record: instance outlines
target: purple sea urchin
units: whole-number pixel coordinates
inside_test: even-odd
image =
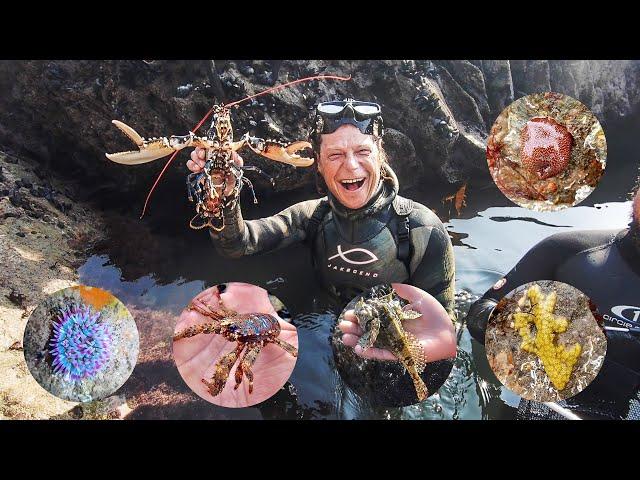
[[[54,373],[63,373],[66,379],[75,381],[93,377],[108,361],[111,355],[112,329],[108,323],[96,323],[101,313],[92,314],[89,307],[76,307],[65,310],[54,325],[54,331],[49,350],[53,358]]]

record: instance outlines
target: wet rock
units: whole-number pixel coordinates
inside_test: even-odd
[[[476,102],[472,96],[460,85],[446,69],[441,69],[440,83],[444,96],[457,122],[463,124],[469,129],[474,129],[481,132],[486,131],[486,126]]]
[[[11,289],[10,293],[7,295],[5,295],[13,304],[19,306],[23,308],[25,307],[26,295],[23,294],[18,292],[13,289]]]
[[[535,93],[551,91],[550,72],[548,60],[533,60],[531,61],[510,61],[511,65],[512,75],[517,97]]]
[[[638,111],[640,100],[640,61],[518,61],[496,60],[470,61],[391,60],[341,61],[300,60],[279,62],[266,61],[218,62],[222,90],[213,101],[209,90],[193,87],[187,99],[176,96],[176,85],[211,85],[210,61],[157,61],[151,66],[141,61],[0,61],[0,89],[8,94],[0,97],[0,142],[3,146],[30,156],[40,162],[36,172],[44,181],[49,168],[75,176],[85,190],[90,185],[117,185],[119,196],[146,191],[157,170],[157,163],[128,168],[108,162],[95,162],[106,153],[131,149],[131,142],[110,124],[115,117],[130,124],[144,136],[183,135],[199,121],[221,94],[231,99],[258,92],[279,78],[293,79],[325,72],[353,76],[350,82],[314,82],[285,89],[245,103],[234,111],[232,118],[239,136],[245,127],[256,130],[253,134],[265,134],[261,114],[267,110],[288,142],[306,138],[313,107],[319,101],[349,96],[381,102],[384,107],[385,125],[408,136],[414,146],[426,181],[448,181],[449,175],[433,176],[428,173],[443,172],[454,164],[449,157],[456,154],[456,136],[451,136],[451,144],[441,145],[450,125],[482,141],[496,116],[515,98],[531,92],[551,89],[572,95],[591,107],[603,122],[620,119]],[[451,112],[451,119],[428,112],[419,113],[414,101],[421,78],[430,79],[441,90],[443,98],[441,110]],[[277,190],[313,185],[313,176],[284,165],[271,165],[270,170],[279,180]],[[184,168],[168,169],[164,179],[167,202],[184,196]],[[434,127],[435,118],[446,121],[439,130]],[[471,172],[459,171],[454,176],[469,176]],[[250,108],[253,124],[244,114]],[[17,162],[15,157],[7,156],[6,162]],[[36,145],[32,138],[46,139]],[[94,92],[96,83],[100,85],[98,94]]]
[[[176,94],[178,98],[183,98],[187,97],[194,87],[193,84],[189,83],[189,84],[183,86],[179,86],[178,85]]]
[[[15,189],[16,190],[11,191],[9,195],[9,198],[12,204],[16,207],[22,207],[24,204],[25,199],[24,198],[22,194],[19,190]]]
[[[417,160],[415,148],[410,138],[405,135],[401,132],[394,129],[388,128],[385,133],[384,142],[384,148],[387,153],[389,163],[398,177],[401,188],[409,188],[416,185],[421,168]]]
[[[254,74],[255,72],[254,68],[248,64],[240,64],[238,67],[239,72],[246,76],[250,76]]]
[[[484,121],[485,125],[492,123],[491,113],[488,102],[488,97],[483,73],[479,68],[468,61],[464,60],[458,61],[448,61],[444,62],[448,71],[458,84],[464,85],[464,90],[473,98]]]
[[[486,84],[487,95],[491,116],[494,119],[509,105],[514,101],[514,93],[510,67],[510,62],[506,60],[482,60],[482,69]],[[490,121],[487,126],[492,125],[493,121]]]

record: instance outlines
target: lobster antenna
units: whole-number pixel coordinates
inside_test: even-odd
[[[330,75],[321,75],[308,77],[288,82],[284,84],[272,87],[262,91],[226,105],[221,106],[228,108],[235,106],[246,101],[266,94],[275,91],[282,89],[295,84],[316,80],[332,80],[347,81],[351,80],[351,76],[345,77]],[[192,131],[194,132],[198,130],[214,110],[215,106],[214,105]]]
[[[332,75],[322,75],[318,76],[306,77],[305,78],[294,80],[281,85],[272,87],[256,94],[252,95],[240,100],[231,103],[223,106],[229,108],[236,105],[244,102],[253,98],[278,90],[283,89],[287,87],[292,85],[309,81],[314,80],[334,80],[347,81],[351,80],[351,76],[347,77],[336,76]]]
[[[256,97],[261,96],[274,91],[282,89],[295,84],[306,82],[313,80],[332,80],[347,81],[351,80],[351,76],[345,77],[330,75],[320,75],[318,76],[313,76],[291,81],[281,85],[272,87],[262,91],[226,105],[221,105],[227,108],[234,106]],[[146,198],[140,218],[141,220],[144,216],[150,199],[154,190],[165,172],[179,151],[176,151],[169,159],[156,179]],[[191,131],[195,133],[202,125],[212,113],[215,107],[215,104],[195,127]]]

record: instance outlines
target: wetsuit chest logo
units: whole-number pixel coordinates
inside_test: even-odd
[[[355,248],[348,250],[344,252],[342,250],[341,245],[337,245],[337,251],[338,253],[328,258],[329,262],[338,258],[339,258],[348,263],[354,265],[364,265],[369,264],[378,260],[378,258],[375,254],[368,250],[363,248]],[[350,258],[346,255],[351,255],[351,258]],[[362,258],[366,258],[363,261]]]
[[[361,266],[370,264],[379,260],[378,256],[369,250],[362,248],[353,248],[343,251],[342,246],[338,244],[336,254],[327,258],[327,269],[342,273],[366,277],[377,278],[379,274],[376,272],[362,269]]]

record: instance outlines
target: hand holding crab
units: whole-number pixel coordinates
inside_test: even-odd
[[[295,327],[281,320],[274,309],[265,290],[248,284],[230,283],[222,294],[216,286],[206,290],[192,300],[193,309],[185,309],[176,326],[173,347],[174,359],[181,375],[192,390],[203,398],[222,406],[233,407],[245,407],[264,401],[279,390],[288,379],[296,363],[298,338]],[[255,343],[241,336],[234,342],[227,333],[239,326],[241,322],[227,322],[225,333],[215,333],[212,320],[223,311],[234,312],[240,316],[251,313],[255,315],[263,314],[278,321],[279,334]],[[226,319],[216,324],[224,323]]]
[[[416,287],[404,284],[393,283],[392,286],[398,295],[410,303],[404,307],[404,311],[411,310],[421,313],[420,317],[403,320],[404,329],[416,337],[423,348],[425,356],[429,362],[455,357],[456,353],[456,345],[455,328],[446,311],[436,299],[426,292]],[[353,310],[347,310],[344,315],[344,320],[338,325],[344,334],[342,338],[345,345],[353,347],[356,354],[364,358],[377,360],[398,361],[397,357],[388,350],[372,347],[365,349],[358,344],[364,332],[360,326]]]

